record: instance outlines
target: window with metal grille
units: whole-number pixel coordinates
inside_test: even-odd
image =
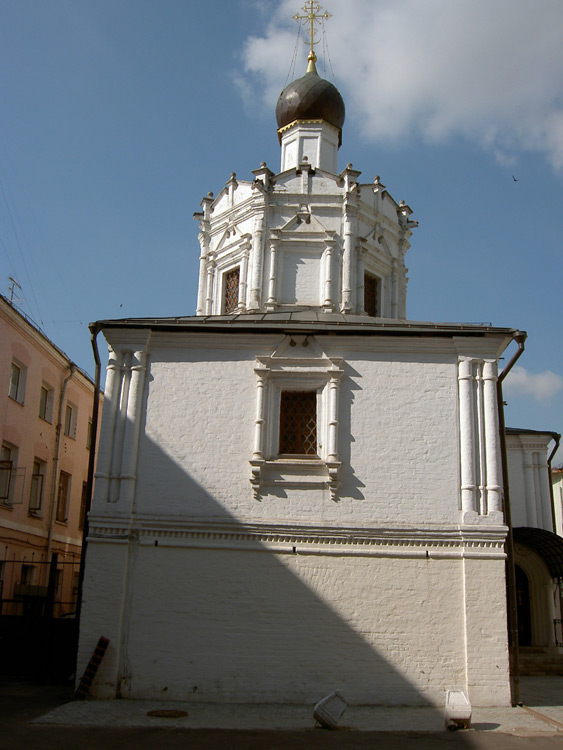
[[[285,455],[317,455],[317,391],[281,391],[280,416],[279,453]]]
[[[378,301],[377,297],[378,287],[378,279],[374,276],[368,273],[364,273],[364,310],[369,316],[376,317],[377,315],[377,305]]]
[[[236,267],[225,274],[224,289],[224,312],[229,313],[234,311],[238,308],[239,300],[240,268]]]

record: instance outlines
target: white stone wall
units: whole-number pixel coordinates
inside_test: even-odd
[[[533,433],[529,431],[523,431],[518,434],[508,434],[507,439],[507,453],[512,521],[513,527],[527,526],[554,532],[551,502],[549,471],[547,464],[548,453],[553,439],[549,433]]]
[[[254,500],[249,482],[256,398],[256,351],[231,338],[233,347],[218,353],[211,337],[201,349],[196,336],[193,347],[181,351],[154,347],[151,352],[150,395],[147,408],[145,431],[141,439],[136,512],[208,517],[234,515],[237,519],[330,521],[358,526],[386,523],[457,523],[459,519],[459,466],[456,353],[452,351],[439,362],[432,362],[424,352],[396,357],[396,361],[389,361],[389,354],[381,351],[347,352],[339,399],[340,436],[338,449],[343,461],[338,502],[331,502],[328,491],[292,488],[265,493],[262,503]],[[270,343],[270,351],[283,339],[271,336]],[[339,346],[331,344],[331,354]]]
[[[116,685],[122,697],[201,701],[314,703],[331,690],[340,688],[352,703],[391,705],[443,705],[446,689],[466,688],[474,705],[501,705],[509,702],[502,570],[503,562],[405,557],[346,556],[331,548],[323,554],[310,554],[305,546],[283,554],[266,549],[182,548],[168,540],[157,546],[149,539],[143,543],[122,543],[129,557],[126,574],[115,579],[124,584],[123,596],[128,605],[124,631],[120,630],[119,607],[108,606],[107,594],[88,592],[84,617],[90,634],[83,633],[83,643],[95,646],[95,632],[113,638],[94,690],[99,697],[115,694]],[[113,569],[113,575],[125,571],[113,547],[95,545],[91,560]],[[97,612],[94,631],[91,613]]]
[[[475,511],[469,524],[463,524],[460,481],[459,343],[452,339],[314,336],[291,347],[282,335],[135,334],[134,354],[126,354],[128,332],[109,332],[113,350],[104,412],[103,437],[90,530],[79,668],[81,672],[101,634],[112,641],[93,690],[94,695],[193,700],[313,702],[334,689],[342,689],[352,703],[442,704],[446,689],[465,688],[476,706],[509,703],[504,590],[504,525]],[[258,372],[273,372],[285,362],[283,377],[338,373],[338,489],[292,481],[252,488],[250,461],[256,448]],[[492,357],[500,342],[483,343],[481,336],[473,351],[477,358]]]

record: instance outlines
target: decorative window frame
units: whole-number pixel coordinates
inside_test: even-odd
[[[226,314],[224,310],[224,296],[226,275],[238,267],[239,271],[239,284],[238,307],[237,312],[245,312],[247,307],[248,279],[248,269],[252,238],[250,234],[243,234],[232,244],[225,248],[220,246],[208,256],[211,261],[208,269],[213,276],[211,296],[214,302],[207,314],[215,314],[219,315]]]
[[[239,263],[222,271],[221,274],[221,314],[232,314],[238,312],[241,302],[241,268]],[[237,304],[229,310],[227,308],[227,284],[228,276],[235,271],[238,271],[237,290]]]
[[[251,471],[250,481],[255,499],[259,500],[266,487],[280,485],[287,487],[328,487],[332,500],[337,500],[341,462],[338,454],[339,434],[339,393],[342,374],[342,358],[331,358],[324,353],[313,337],[305,335],[286,335],[280,347],[270,356],[256,358],[257,394],[254,443],[254,450],[250,461]],[[281,392],[286,390],[307,391],[317,391],[317,456],[281,456],[278,451],[279,445],[280,410]]]
[[[359,238],[358,255],[358,309],[365,314],[364,301],[364,273],[377,278],[377,295],[378,299],[377,308],[377,317],[393,317],[391,308],[393,293],[392,286],[393,260],[384,237],[380,237],[380,248],[363,238]]]

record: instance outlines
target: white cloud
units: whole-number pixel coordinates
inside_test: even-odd
[[[507,158],[518,149],[542,151],[555,168],[563,168],[563,3],[559,0],[472,0],[468,3],[443,0],[327,0],[323,4],[334,16],[327,23],[330,54],[338,85],[344,95],[349,115],[368,140],[396,140],[415,133],[432,142],[460,134]],[[296,24],[292,17],[302,4],[301,0],[279,0],[264,38],[249,37],[242,52],[246,78],[252,79],[252,92],[270,108],[283,87],[295,45]],[[301,60],[296,75],[305,67]]]
[[[515,366],[507,376],[504,390],[506,394],[509,394],[514,397],[525,396],[531,396],[536,400],[542,402],[548,400],[563,390],[563,377],[548,370],[541,373],[530,373],[523,367],[519,366]]]

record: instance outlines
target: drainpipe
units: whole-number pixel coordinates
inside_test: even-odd
[[[46,552],[46,560],[49,561],[51,556],[57,505],[57,485],[58,471],[62,438],[62,425],[63,409],[68,382],[72,377],[76,369],[76,365],[70,362],[70,372],[66,377],[61,388],[56,429],[55,448],[55,453],[53,465],[52,487],[51,494],[51,503]]]
[[[508,528],[505,550],[507,555],[506,571],[507,575],[507,596],[509,647],[509,657],[512,704],[516,707],[520,702],[520,675],[519,664],[517,607],[513,536],[508,475],[508,469],[502,383],[505,378],[524,351],[525,333],[519,331],[514,335],[514,339],[518,345],[518,349],[497,379],[497,398],[499,422],[504,495],[504,506],[505,522]]]
[[[87,541],[89,527],[88,514],[91,508],[93,489],[99,415],[101,363],[97,343],[97,336],[100,331],[99,323],[90,324],[91,342],[95,364],[95,373],[92,415],[92,426],[87,481],[85,506],[83,522],[82,541],[76,609],[76,632],[78,637],[80,626],[85,568]],[[75,660],[75,672],[76,670],[76,660],[78,656],[78,639],[77,637]]]

